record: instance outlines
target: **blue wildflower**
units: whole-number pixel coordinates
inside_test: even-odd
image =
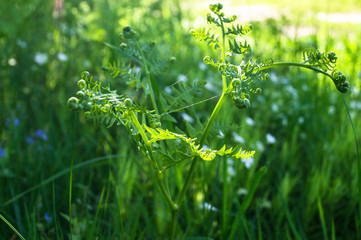
[[[0,157],[1,157],[5,156],[6,152],[6,150],[1,148],[0,149]]]
[[[15,118],[14,121],[14,125],[17,126],[20,124],[20,120],[17,118]]]
[[[47,223],[50,223],[52,219],[51,218],[49,212],[46,212],[44,216]]]
[[[36,129],[35,135],[39,138],[40,138],[46,141],[48,138],[45,132],[39,129],[37,131]]]
[[[33,137],[29,136],[26,138],[26,142],[31,145],[35,143],[35,139]]]

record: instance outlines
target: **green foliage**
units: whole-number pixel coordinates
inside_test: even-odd
[[[0,213],[6,219],[0,220],[0,238],[12,239],[17,236],[6,220],[26,239],[169,239],[166,233],[171,216],[149,160],[144,144],[138,149],[137,141],[143,143],[140,134],[130,121],[131,133],[110,111],[98,118],[116,119],[112,128],[108,128],[105,119],[101,125],[85,124],[87,116],[97,122],[96,115],[80,114],[69,111],[65,105],[70,95],[74,95],[73,106],[87,108],[86,103],[79,99],[90,97],[77,87],[79,69],[87,69],[94,76],[92,81],[101,83],[101,94],[109,94],[108,83],[118,96],[117,101],[140,111],[134,111],[147,137],[151,136],[144,127],[158,128],[188,137],[201,139],[207,120],[222,92],[221,74],[216,74],[219,67],[205,66],[200,62],[204,55],[210,55],[214,61],[222,63],[221,54],[223,43],[221,29],[214,24],[210,25],[220,47],[215,51],[206,44],[195,44],[187,26],[197,18],[192,11],[180,8],[182,1],[147,1],[141,0],[127,1],[105,0],[73,1],[14,0],[0,2],[0,163],[0,180],[4,187],[0,189]],[[355,122],[356,137],[361,130],[358,118],[360,110],[359,52],[361,48],[357,24],[322,22],[309,19],[313,8],[304,1],[286,5],[294,12],[278,19],[252,21],[253,29],[246,38],[230,34],[226,36],[225,47],[226,60],[239,68],[250,60],[264,63],[263,72],[270,73],[271,81],[254,81],[250,89],[262,88],[262,95],[253,97],[248,111],[240,111],[234,107],[229,93],[204,143],[217,150],[223,146],[239,146],[257,151],[252,161],[218,156],[212,161],[199,161],[182,202],[175,235],[181,239],[294,239],[298,238],[313,239],[360,239],[361,233],[358,217],[357,164],[352,133],[348,127],[342,97],[349,106],[350,116]],[[181,140],[163,140],[152,144],[153,154],[159,162],[160,177],[175,203],[185,182],[193,157],[190,147]],[[276,63],[263,59],[299,59],[302,65],[324,71],[302,59],[304,48],[334,50],[337,54],[337,66],[352,84],[347,94],[340,94],[327,81],[328,75],[284,67],[275,69]],[[151,49],[153,57],[164,61],[166,71],[151,75],[159,115],[152,111],[154,123],[149,122],[146,111],[154,109],[147,86],[148,79],[143,62],[128,58],[117,50],[125,46],[119,44],[119,34],[127,24],[137,29],[140,45],[156,43]],[[334,22],[331,11],[357,10],[360,3],[354,0],[330,5],[324,0],[317,4]],[[288,29],[296,26],[297,33],[307,27],[319,29],[311,35],[291,34]],[[73,171],[72,198],[69,202],[69,175],[71,158],[74,162]],[[238,25],[237,20],[224,25],[226,32]],[[233,12],[239,16],[238,3],[233,3]],[[337,78],[340,73],[327,70],[331,77]],[[272,1],[281,8],[286,1]],[[260,180],[259,172],[264,173],[263,164],[268,170]],[[268,142],[268,135],[274,136],[275,142]],[[187,122],[183,112],[193,118]],[[86,80],[78,85],[88,88]],[[233,79],[227,79],[228,91]],[[225,16],[225,21],[233,20],[232,16]],[[110,69],[102,72],[101,64]],[[146,62],[147,68],[155,58]],[[253,51],[244,51],[251,45]],[[218,18],[212,11],[211,17]]]
[[[220,50],[220,57],[215,61],[208,56],[204,57],[203,62],[217,69],[222,78],[222,94],[211,114],[199,140],[161,128],[160,118],[163,114],[159,111],[158,100],[162,110],[168,111],[175,107],[174,102],[181,106],[192,101],[192,93],[184,94],[188,90],[178,91],[173,91],[174,96],[165,93],[161,93],[155,83],[154,77],[165,70],[167,63],[174,62],[174,59],[165,60],[158,57],[154,48],[155,42],[145,43],[140,41],[141,36],[129,26],[125,27],[120,37],[122,42],[118,48],[110,44],[105,44],[118,51],[123,57],[123,61],[119,61],[115,64],[109,64],[102,69],[109,71],[113,78],[117,77],[128,79],[127,83],[142,89],[150,96],[154,110],[150,111],[123,95],[119,95],[109,87],[104,88],[99,81],[93,81],[87,72],[83,73],[78,83],[77,97],[71,97],[68,101],[68,105],[71,110],[84,110],[86,118],[93,119],[98,123],[105,123],[109,128],[116,122],[124,127],[130,133],[139,149],[153,168],[157,181],[162,193],[170,208],[172,219],[169,235],[170,239],[174,239],[176,232],[177,215],[193,177],[197,164],[198,158],[207,161],[211,161],[218,157],[230,157],[244,161],[250,158],[254,158],[254,151],[246,151],[241,148],[226,148],[226,144],[218,150],[214,150],[203,147],[214,122],[228,96],[232,99],[235,106],[241,109],[250,108],[250,94],[258,95],[262,90],[257,86],[263,81],[269,79],[269,74],[263,70],[278,66],[295,66],[307,68],[323,74],[333,79],[338,90],[342,92],[347,92],[350,86],[345,77],[335,69],[336,57],[335,52],[323,53],[315,50],[307,49],[304,53],[304,63],[276,63],[271,60],[259,63],[250,58],[251,48],[247,41],[243,42],[237,39],[243,37],[253,29],[252,25],[233,24],[237,16],[225,17],[222,4],[211,4],[209,9],[213,12],[207,15],[207,23],[216,25],[221,31],[221,36],[217,36],[209,30],[202,28],[190,32],[197,40],[206,42],[209,47]],[[179,188],[179,195],[174,201],[167,189],[167,180],[162,179],[166,170],[186,160],[191,160],[191,166],[186,176],[184,185]],[[249,206],[255,190],[265,171],[265,169],[257,173],[255,184],[251,186],[252,193],[242,206],[237,218],[241,217]],[[235,54],[242,56],[241,63],[235,64],[228,59]],[[223,227],[222,232],[226,232],[226,214],[222,214]],[[168,116],[168,126],[178,121]],[[193,133],[197,131],[187,123],[186,128]],[[235,222],[232,227],[232,234],[235,233]],[[294,225],[291,223],[291,229],[295,232]],[[227,211],[225,201],[223,211]],[[141,70],[135,71],[136,67],[140,67]],[[333,71],[331,75],[326,71]],[[167,102],[171,106],[166,108]],[[226,179],[223,187],[226,188]]]

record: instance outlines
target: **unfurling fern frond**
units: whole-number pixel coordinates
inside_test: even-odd
[[[198,29],[192,29],[190,32],[191,34],[197,38],[197,40],[206,42],[208,45],[216,49],[220,48],[219,37],[220,36],[215,36],[215,34],[211,34],[210,30],[211,29],[207,30],[204,28],[200,28]]]
[[[76,97],[71,97],[68,101],[69,108],[74,111],[84,111],[84,116],[88,119],[93,119],[97,123],[101,124],[105,123],[109,128],[116,122],[125,126],[131,131],[131,127],[128,123],[130,122],[126,113],[130,108],[130,110],[144,114],[147,118],[149,123],[153,123],[157,118],[153,111],[149,111],[144,108],[133,103],[129,105],[124,95],[119,95],[108,87],[106,88],[101,86],[101,82],[93,81],[88,72],[84,72],[81,77],[83,78],[78,81],[78,91]]]
[[[313,49],[306,49],[303,54],[304,62],[306,64],[308,64],[315,68],[319,69],[325,72],[330,71],[332,72],[330,76],[328,73],[328,75],[333,81],[336,87],[340,92],[345,93],[350,89],[350,84],[346,79],[345,75],[341,72],[336,69],[336,64],[337,58],[335,52],[331,51],[326,54],[325,52],[321,52],[317,50]]]
[[[304,64],[305,63],[312,65],[310,66],[316,67],[324,71],[332,71],[335,69],[336,65],[337,58],[335,53],[332,51],[327,53],[323,52],[322,53],[318,50],[314,49],[306,49],[303,53]]]

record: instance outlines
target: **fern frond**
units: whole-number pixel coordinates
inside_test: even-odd
[[[236,24],[235,26],[233,23],[231,28],[227,28],[227,32],[226,30],[225,35],[230,35],[230,34],[239,36],[243,36],[252,31],[253,27],[252,25],[242,24]]]
[[[180,140],[188,146],[192,152],[193,156],[197,156],[201,158],[206,161],[211,161],[217,156],[227,156],[244,159],[249,158],[254,156],[255,151],[246,151],[241,148],[237,151],[237,150],[232,148],[226,149],[225,145],[219,150],[214,150],[202,148],[196,144],[196,138],[188,138],[184,135],[179,134],[171,132],[167,129],[165,130],[158,128],[154,129],[147,126],[143,125],[146,131],[150,134],[150,138],[149,143],[155,143],[159,141],[168,140]]]
[[[324,71],[332,71],[335,69],[336,65],[337,58],[335,53],[333,52],[326,53],[324,52],[321,53],[319,50],[313,49],[305,49],[303,53],[303,55],[304,63],[309,64],[314,67],[318,68]]]
[[[209,46],[215,48],[213,49],[217,49],[220,48],[219,37],[220,36],[216,36],[210,32],[210,29],[206,30],[206,28],[200,28],[198,29],[192,29],[190,32],[191,34],[197,38],[197,40],[206,42]]]
[[[249,44],[248,44],[246,40],[243,45],[241,42],[237,43],[237,42],[234,38],[234,42],[233,45],[231,40],[229,40],[229,47],[232,52],[232,53],[239,54],[246,54],[251,52],[251,48]]]

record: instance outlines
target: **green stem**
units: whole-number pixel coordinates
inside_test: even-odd
[[[228,173],[228,165],[227,161],[224,161],[222,162],[223,166],[223,189],[222,194],[223,192],[222,207],[222,239],[226,239],[227,235],[226,229],[227,223],[227,212],[228,188],[227,171]]]
[[[260,70],[263,70],[275,67],[289,66],[293,66],[305,68],[312,70],[325,75],[330,78],[333,79],[332,75],[322,70],[317,68],[303,63],[291,62],[275,62],[271,64],[266,66],[261,67]]]
[[[158,107],[156,102],[154,93],[153,88],[154,90],[153,84],[151,80],[151,74],[149,70],[148,65],[146,61],[145,56],[140,46],[139,42],[137,42],[137,45],[140,52],[145,73],[146,73],[147,80],[150,96],[155,113],[159,116],[159,112]],[[164,178],[164,183],[166,187],[166,192],[167,190],[168,195],[170,195],[168,180],[168,179],[165,174],[167,173],[163,173],[165,177]],[[160,145],[162,151],[164,152],[165,148],[163,142],[161,142]]]
[[[149,156],[152,165],[155,171],[158,183],[160,187],[161,191],[168,203],[172,211],[178,209],[178,207],[172,200],[169,193],[166,189],[162,181],[162,177],[163,175],[159,169],[158,163],[155,159],[151,145],[144,131],[137,118],[132,110],[128,110],[128,113],[132,121],[132,122],[138,130],[146,146]]]
[[[222,74],[222,80],[223,90],[221,96],[218,101],[207,123],[200,140],[200,147],[203,147],[209,133],[213,124],[221,109],[228,95],[227,92],[227,88],[226,77]],[[195,157],[192,160],[191,166],[186,177],[185,182],[181,190],[181,191],[176,199],[176,206],[180,207],[184,199],[186,193],[189,187],[194,174],[199,162],[199,158]],[[222,36],[222,63],[226,62],[225,61],[225,35],[223,23],[222,18],[219,16],[221,22]],[[172,231],[175,231],[176,226],[176,222],[178,211],[174,211],[172,217]],[[174,236],[173,234],[170,239],[173,240]]]
[[[147,77],[147,82],[149,89],[150,96],[151,98],[152,104],[157,115],[158,114],[159,116],[159,112],[156,101],[155,100],[154,92],[153,91],[153,87],[151,79],[151,75],[146,61],[145,56],[140,46],[139,42],[137,42],[137,45],[141,55],[144,69],[145,73]]]
[[[220,23],[221,21],[222,37],[222,54],[221,52],[222,59],[222,63],[225,63],[225,45],[226,47],[225,40],[225,34],[223,21],[221,17],[219,15]],[[222,74],[222,81],[223,89],[223,93],[226,92],[227,88],[226,78],[225,75]]]

